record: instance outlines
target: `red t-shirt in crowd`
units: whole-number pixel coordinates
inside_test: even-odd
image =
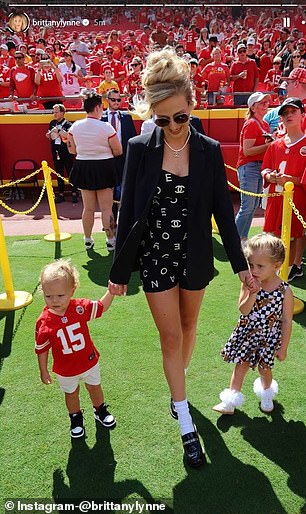
[[[237,168],[240,166],[250,162],[257,161],[263,161],[265,151],[259,154],[254,155],[250,156],[245,156],[243,152],[243,141],[247,139],[255,140],[254,146],[259,146],[265,144],[265,140],[262,133],[270,133],[269,124],[265,121],[260,121],[253,117],[245,121],[240,134],[240,143],[238,157]]]
[[[304,219],[306,219],[306,135],[303,138],[291,145],[286,145],[284,137],[276,140],[269,146],[265,154],[262,167],[263,170],[267,169],[272,171],[277,170],[285,174],[296,177],[300,177],[301,181],[301,185],[295,185],[294,190],[293,201]],[[283,196],[276,197],[268,197],[263,230],[266,232],[271,232],[278,236],[281,236]],[[302,237],[304,232],[303,226],[298,219],[293,213],[291,228],[291,237]],[[265,181],[265,186],[269,186],[269,193],[275,192],[276,184],[271,184]]]
[[[247,71],[247,76],[245,79],[239,78],[233,81],[233,92],[253,92],[255,84],[255,79],[257,79],[259,75],[258,70],[256,63],[253,59],[247,59],[245,63],[241,63],[240,61],[235,61],[231,64],[230,71],[230,75],[237,75],[243,71]]]
[[[101,66],[101,62],[100,64],[97,60],[92,62],[91,62],[90,66],[90,70],[92,74],[92,75],[99,76],[100,74]]]
[[[9,84],[10,80],[10,69],[6,68],[5,68],[1,71],[0,72],[0,81],[2,81],[8,84]],[[0,98],[5,98],[9,96],[10,95],[9,88],[9,87],[2,85],[0,85]]]
[[[56,373],[63,376],[75,376],[87,371],[97,363],[99,358],[99,353],[95,347],[91,338],[87,324],[91,320],[101,317],[103,310],[103,305],[101,301],[94,301],[87,299],[72,299],[64,315],[62,316],[50,312],[47,305],[36,322],[35,343],[35,351],[38,355],[51,349],[53,357],[53,365],[52,370]]]
[[[30,66],[25,65],[21,67],[14,66],[11,70],[10,75],[10,88],[14,89],[14,95],[20,98],[28,98],[33,94],[34,90],[34,81],[35,73],[34,68]]]
[[[208,92],[214,92],[219,91],[220,83],[221,82],[228,84],[230,79],[229,68],[226,64],[221,63],[217,64],[213,62],[208,64],[204,68],[202,72],[202,78],[207,81],[208,85]]]

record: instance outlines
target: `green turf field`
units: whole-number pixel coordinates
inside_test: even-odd
[[[117,428],[110,432],[95,424],[89,399],[84,387],[80,390],[87,435],[86,440],[70,442],[68,417],[63,396],[56,381],[50,387],[40,383],[33,335],[35,322],[43,307],[43,299],[37,291],[39,270],[56,256],[70,257],[80,272],[81,286],[76,296],[99,298],[105,290],[112,257],[107,254],[103,235],[95,237],[95,249],[87,254],[83,249],[82,235],[78,234],[57,247],[52,243],[46,243],[41,236],[6,238],[15,289],[33,292],[34,302],[26,308],[7,315],[0,313],[0,418],[1,464],[0,497],[11,499],[44,499],[61,503],[74,499],[112,500],[131,504],[132,500],[146,499],[150,503],[167,503],[169,512],[177,514],[291,514],[306,513],[306,403],[305,372],[306,350],[306,312],[295,318],[288,358],[284,363],[276,362],[274,377],[279,383],[280,390],[275,409],[271,416],[262,414],[251,386],[257,374],[250,371],[244,386],[245,404],[234,416],[220,417],[210,409],[218,400],[219,393],[228,383],[233,365],[224,363],[218,353],[238,319],[237,301],[240,287],[238,278],[231,273],[219,236],[214,237],[216,278],[207,289],[200,316],[196,349],[187,376],[187,387],[193,417],[206,448],[209,464],[199,470],[185,469],[182,462],[182,450],[178,426],[168,413],[169,394],[162,370],[158,337],[136,275],[131,281],[127,298],[115,298],[110,310],[100,319],[90,323],[91,334],[101,354],[102,383],[107,401],[117,420]],[[306,302],[306,277],[295,281],[294,294]],[[0,513],[4,513],[4,502],[0,499]],[[3,282],[0,276],[0,292],[3,292]],[[100,512],[93,507],[87,512]]]

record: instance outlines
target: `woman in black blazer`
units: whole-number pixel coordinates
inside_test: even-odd
[[[185,386],[185,375],[195,344],[197,320],[205,288],[214,275],[211,218],[213,213],[218,225],[223,243],[234,272],[238,273],[242,281],[251,282],[247,264],[242,252],[239,238],[234,221],[234,216],[219,144],[215,141],[200,134],[189,125],[189,116],[194,104],[190,82],[188,65],[170,50],[162,50],[149,56],[143,79],[145,102],[140,113],[145,118],[152,114],[157,126],[153,133],[132,138],[129,142],[123,181],[123,188],[114,261],[110,275],[109,289],[112,294],[121,295],[126,293],[131,272],[139,268],[145,294],[160,336],[164,371],[171,393],[170,414],[179,421],[186,463],[196,468],[205,462],[205,455],[189,411]]]

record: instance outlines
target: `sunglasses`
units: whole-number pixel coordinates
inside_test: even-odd
[[[107,51],[106,53],[107,55],[111,55],[114,53],[111,51]]]
[[[66,57],[72,57],[70,54],[64,53],[63,56]]]
[[[112,98],[110,97],[107,99],[113,102],[116,102],[120,103],[121,101],[121,99],[120,98],[116,99],[118,98]]]
[[[246,50],[240,50],[239,49],[238,54],[246,53]]]
[[[186,113],[182,113],[180,114],[176,114],[172,117],[173,121],[177,124],[183,124],[188,122],[189,120],[189,115]],[[155,117],[154,119],[154,123],[158,126],[162,128],[167,126],[170,124],[171,118],[161,117]]]
[[[135,67],[140,66],[140,63],[135,63],[131,64],[131,67]]]
[[[301,58],[301,55],[293,55],[293,58]]]
[[[17,60],[24,59],[24,57],[22,56],[15,56],[16,61]]]

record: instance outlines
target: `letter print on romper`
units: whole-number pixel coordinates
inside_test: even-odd
[[[187,212],[188,188],[188,176],[182,177],[162,170],[160,180],[154,195],[150,212],[148,216],[146,230],[141,244],[140,273],[143,286],[146,292],[163,291],[171,288],[186,278]]]

